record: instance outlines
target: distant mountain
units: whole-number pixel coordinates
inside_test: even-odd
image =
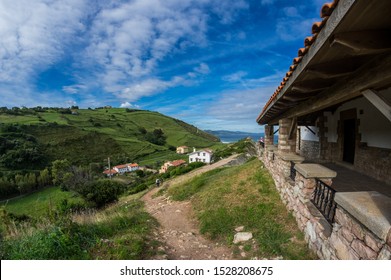
[[[217,130],[206,130],[204,131],[215,136],[221,139],[222,142],[235,142],[241,139],[249,137],[253,139],[254,141],[258,141],[260,138],[264,136],[264,134],[262,133],[256,133],[237,131]]]

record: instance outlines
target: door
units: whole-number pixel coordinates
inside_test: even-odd
[[[356,141],[356,119],[348,119],[343,121],[344,130],[343,155],[343,161],[353,164],[354,162],[355,149]]]

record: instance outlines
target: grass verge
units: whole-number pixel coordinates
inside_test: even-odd
[[[103,210],[86,212],[75,214],[63,214],[55,213],[51,216],[43,217],[39,219],[18,221],[14,219],[3,210],[0,216],[0,253],[1,259],[25,260],[36,259],[52,260],[59,259],[93,259],[116,260],[122,259],[135,260],[148,259],[155,254],[159,245],[150,238],[152,230],[156,227],[157,221],[144,211],[142,202],[138,201],[136,196],[129,196]]]
[[[173,187],[168,190],[168,194],[175,200],[182,200],[191,199],[196,214],[199,220],[201,233],[208,235],[212,239],[222,240],[233,247],[235,253],[239,254],[245,252],[246,258],[272,258],[281,257],[285,259],[312,259],[316,257],[308,250],[302,234],[298,228],[292,215],[287,211],[276,190],[272,179],[259,160],[253,160],[241,166],[213,170],[182,184]],[[244,231],[252,233],[254,237],[252,241],[234,246],[232,243],[235,232],[235,227],[244,226]]]

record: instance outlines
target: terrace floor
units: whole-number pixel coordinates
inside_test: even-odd
[[[385,195],[391,198],[391,186],[385,183],[372,178],[368,176],[335,163],[321,163],[326,167],[337,172],[337,176],[333,180],[332,186],[336,191],[341,192],[348,192],[371,191],[376,191]]]

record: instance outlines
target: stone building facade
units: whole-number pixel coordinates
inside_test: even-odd
[[[265,125],[265,147],[259,156],[272,175],[282,200],[292,212],[310,247],[322,259],[391,259],[391,60],[389,35],[383,30],[391,28],[391,19],[386,11],[391,9],[391,2],[387,0],[335,0],[324,5],[321,10],[322,21],[314,23],[312,30],[313,35],[305,38],[304,44],[281,83],[265,105],[257,119],[258,124]],[[362,189],[353,178],[363,176],[374,186],[365,185]],[[335,170],[342,170],[341,165],[350,172],[344,177],[326,166],[333,165]],[[278,130],[278,145],[273,144],[273,133]]]

